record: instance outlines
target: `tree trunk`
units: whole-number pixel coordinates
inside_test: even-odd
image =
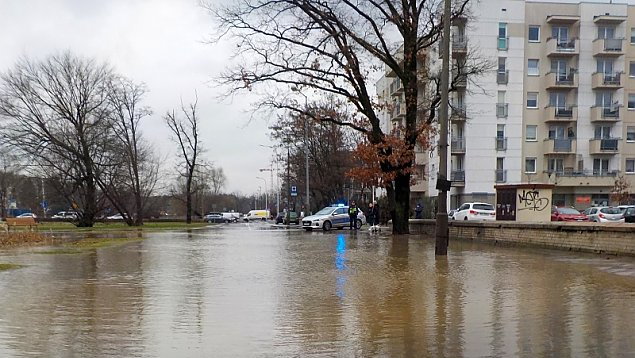
[[[191,188],[192,178],[191,174],[190,174],[187,179],[186,186],[186,223],[189,224],[192,222],[192,197]]]
[[[94,220],[97,213],[96,194],[96,187],[94,179],[90,170],[87,174],[86,187],[86,193],[84,198],[85,204],[83,211],[79,218],[78,227],[94,227]]]
[[[395,203],[393,221],[393,234],[409,234],[409,219],[410,187],[410,174],[399,174],[395,179],[394,195]]]

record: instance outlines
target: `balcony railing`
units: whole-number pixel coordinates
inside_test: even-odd
[[[401,93],[403,90],[403,88],[401,80],[398,77],[391,82],[389,87],[390,93],[391,95]]]
[[[603,73],[599,72],[601,73],[596,73],[592,74],[592,88],[608,88],[617,89],[622,87],[622,72],[610,73]]]
[[[507,148],[507,138],[505,137],[496,137],[495,140],[495,146],[497,151],[505,151]]]
[[[451,151],[455,153],[464,153],[466,149],[466,147],[465,138],[458,137],[457,139],[456,137],[451,139]]]
[[[577,107],[573,106],[568,106],[564,105],[562,106],[550,106],[546,107],[547,112],[546,115],[546,121],[560,121],[564,122],[569,121],[577,121]]]
[[[593,55],[598,55],[607,56],[616,55],[618,56],[623,54],[623,39],[619,38],[608,38],[606,39],[597,39],[593,41]]]
[[[620,116],[620,105],[616,103],[616,105],[604,107],[605,106],[591,106],[591,121],[615,121],[619,120]]]
[[[450,180],[453,182],[465,182],[465,171],[463,170],[452,170],[450,174]]]
[[[570,55],[575,55],[579,54],[579,49],[578,44],[579,42],[577,38],[567,39],[549,38],[547,41],[547,55],[555,55],[559,56]]]
[[[557,173],[556,172],[557,176],[568,177],[583,177],[592,176],[611,177],[615,177],[620,172],[616,170],[578,170],[580,171],[565,168],[562,173]]]
[[[503,38],[498,38],[497,41],[497,46],[498,50],[508,50],[509,42],[509,38],[507,37]]]
[[[467,83],[467,75],[463,73],[458,72],[455,68],[453,71],[452,69],[452,76],[451,80],[456,87],[466,87]]]
[[[619,139],[615,138],[595,138],[590,140],[589,151],[590,154],[614,154],[618,153]]]
[[[508,82],[509,72],[508,70],[502,71],[499,70],[497,73],[497,84],[507,84]]]
[[[572,146],[572,139],[566,139],[559,138],[555,139],[550,139],[553,140],[553,148],[554,152],[571,152]]]
[[[496,117],[499,118],[504,118],[508,117],[508,104],[506,103],[497,103],[496,106]]]
[[[466,36],[456,36],[452,38],[452,51],[455,53],[462,53],[466,51],[467,51],[467,40]]]
[[[499,169],[498,168],[495,172],[495,179],[496,183],[503,183],[507,181],[507,170]]]
[[[454,120],[464,120],[467,118],[467,114],[466,108],[464,104],[451,104],[451,119]]]

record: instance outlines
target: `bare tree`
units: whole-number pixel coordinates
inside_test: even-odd
[[[164,118],[173,136],[173,140],[178,146],[179,156],[183,161],[179,175],[185,179],[185,188],[184,192],[186,204],[186,223],[191,223],[192,219],[192,206],[193,182],[198,163],[197,162],[202,151],[202,147],[199,138],[199,119],[197,111],[198,96],[194,102],[186,106],[181,101],[181,113],[184,118],[177,116],[176,111],[167,112]]]
[[[351,128],[363,134],[378,153],[380,160],[379,167],[388,179],[383,182],[394,205],[393,232],[408,233],[409,200],[414,151],[420,136],[428,132],[436,117],[436,110],[441,100],[438,78],[426,73],[426,57],[431,47],[438,42],[443,27],[440,0],[402,0],[362,1],[340,0],[238,0],[224,7],[206,6],[219,22],[222,35],[229,34],[237,40],[237,57],[242,63],[224,74],[220,81],[229,86],[231,93],[252,89],[256,86],[277,90],[281,93],[270,92],[260,104],[304,114],[315,119]],[[395,139],[392,134],[383,132],[378,114],[382,107],[375,99],[372,76],[385,68],[400,80],[405,92],[405,125],[402,135]],[[340,99],[340,104],[352,110],[347,120],[341,120],[327,111],[312,111],[301,105],[296,94],[308,88],[323,96],[334,96]],[[465,62],[458,70],[450,89],[467,74],[480,73],[488,67],[478,62]],[[452,20],[466,16],[468,0],[454,1]],[[395,157],[394,151],[405,152]],[[297,91],[288,91],[290,86]],[[425,94],[425,100],[419,99]]]
[[[222,168],[220,167],[212,167],[210,172],[211,192],[212,195],[219,195],[224,187],[226,182],[226,177]]]
[[[101,189],[129,225],[142,225],[146,205],[157,184],[158,178],[159,164],[153,153],[152,148],[142,137],[139,127],[140,121],[151,114],[151,110],[141,104],[146,88],[127,79],[120,77],[113,79],[109,85],[109,102],[113,124],[113,130],[116,140],[112,149],[111,165],[104,167],[104,171],[98,176]]]
[[[52,56],[38,63],[24,58],[13,69],[2,75],[2,86],[0,90],[0,114],[7,119],[2,126],[2,136],[10,145],[40,168],[40,172],[52,181],[79,215],[78,226],[89,227],[93,225],[95,217],[104,201],[98,189],[95,169],[99,168],[106,156],[107,148],[112,139],[112,124],[109,113],[107,85],[113,75],[110,67],[91,60],[78,57],[67,52],[60,55]]]
[[[21,167],[18,158],[16,158],[6,146],[0,146],[0,215],[2,219],[6,219],[9,198],[12,192],[15,188],[19,177],[17,175]]]

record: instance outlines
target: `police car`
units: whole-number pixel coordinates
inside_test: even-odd
[[[302,227],[307,231],[315,229],[323,229],[324,231],[328,231],[332,228],[340,228],[349,227],[349,223],[348,206],[340,205],[335,205],[333,206],[329,206],[322,209],[315,214],[311,216],[304,217],[302,221]],[[355,225],[358,230],[367,222],[363,212],[359,210]]]

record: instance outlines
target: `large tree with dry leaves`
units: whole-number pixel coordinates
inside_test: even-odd
[[[420,136],[429,130],[436,117],[436,109],[440,103],[439,75],[425,70],[426,55],[431,47],[438,43],[443,28],[440,0],[236,0],[224,6],[206,5],[218,22],[221,34],[231,36],[236,42],[236,57],[238,64],[222,75],[222,81],[234,93],[244,90],[255,91],[263,95],[259,107],[266,106],[300,113],[319,121],[328,122],[351,128],[363,134],[367,143],[377,151],[378,167],[383,174],[385,186],[394,209],[393,229],[395,233],[409,233],[408,221],[411,173],[414,162],[414,150]],[[405,93],[406,116],[404,128],[398,135],[382,131],[379,112],[384,109],[373,92],[377,75],[386,68],[402,83]],[[312,111],[302,104],[307,100],[301,96],[337,97],[339,106],[345,107],[352,115],[344,122],[327,111]],[[485,67],[475,61],[472,66],[467,62],[457,69],[453,83],[461,76],[482,72]],[[454,3],[452,19],[466,16],[468,0],[459,0]]]

